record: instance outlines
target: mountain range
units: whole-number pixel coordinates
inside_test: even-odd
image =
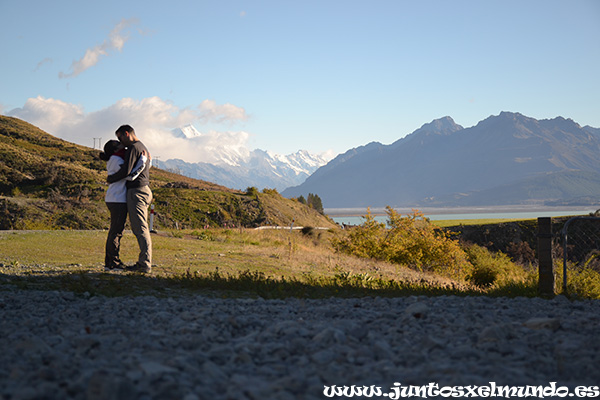
[[[326,208],[351,207],[379,207],[390,205],[394,207],[515,205],[520,204],[597,204],[600,197],[600,129],[587,126],[583,127],[572,120],[561,117],[547,120],[537,120],[518,113],[504,112],[490,117],[469,128],[463,128],[448,117],[437,119],[388,146],[375,142],[349,150],[318,169],[303,184],[285,189],[282,194],[287,197],[296,197],[310,193],[319,194]]]
[[[248,187],[267,188],[276,189],[280,191],[288,187],[301,184],[316,170],[327,163],[327,159],[319,155],[315,155],[303,150],[287,155],[281,155],[258,149],[252,151],[222,146],[212,152],[210,162],[203,162],[191,163],[179,159],[159,160],[153,160],[153,166],[196,179],[208,180],[230,188],[244,190]],[[173,136],[192,140],[202,135],[191,124],[172,131]]]

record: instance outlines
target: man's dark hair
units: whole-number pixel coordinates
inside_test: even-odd
[[[118,134],[124,134],[125,132],[129,132],[135,134],[134,128],[129,125],[122,125],[117,129],[115,133]]]

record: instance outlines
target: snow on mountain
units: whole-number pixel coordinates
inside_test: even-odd
[[[207,160],[209,163],[217,165],[226,165],[232,167],[239,167],[243,166],[250,154],[247,149],[243,148],[228,146],[220,146],[216,147],[209,148],[209,149],[212,156],[211,161]]]
[[[176,128],[171,131],[175,137],[184,138],[189,139],[202,136],[202,133],[197,130],[193,125],[187,125],[180,128]]]
[[[192,124],[171,130],[173,137],[180,139],[184,139],[187,143],[183,145],[187,148],[188,157],[186,158],[189,162],[189,150],[194,149],[193,153],[197,159],[207,163],[218,165],[225,165],[233,167],[240,167],[250,155],[250,151],[246,148],[244,137],[245,133],[242,132],[242,138],[239,137],[240,132],[217,132],[211,131],[207,133],[203,133],[197,130]]]
[[[321,166],[327,163],[324,157],[318,155],[314,155],[305,150],[299,150],[298,152],[287,155],[281,155],[273,153],[267,151],[265,155],[271,159],[273,168],[277,168],[288,169],[292,171],[297,175],[305,174],[309,175]]]
[[[290,186],[296,186],[304,182],[304,180],[320,167],[326,164],[330,160],[325,156],[312,154],[305,150],[301,150],[291,154],[283,155],[258,149],[251,151],[242,146],[215,145],[213,142],[210,146],[204,146],[205,154],[210,154],[210,157],[204,157],[203,161],[195,163],[186,162],[179,159],[159,160],[154,160],[152,164],[159,168],[172,171],[194,178],[214,182],[232,188],[243,190],[251,186],[259,188],[274,188],[280,191]],[[203,134],[190,125],[172,130],[174,136],[192,141],[202,140]]]

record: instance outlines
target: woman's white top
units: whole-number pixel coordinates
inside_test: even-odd
[[[116,182],[110,184],[106,192],[105,197],[105,202],[110,203],[126,203],[126,195],[127,191],[126,184],[126,179],[123,179]],[[114,174],[120,170],[121,166],[124,162],[124,160],[121,156],[112,155],[107,162],[107,171],[108,175]]]
[[[109,203],[126,203],[127,193],[126,182],[136,179],[144,169],[146,165],[149,161],[147,156],[141,155],[137,161],[136,164],[131,172],[126,178],[110,184],[105,195],[105,202]],[[112,155],[107,162],[107,172],[109,176],[119,171],[125,160],[121,157],[116,155]]]

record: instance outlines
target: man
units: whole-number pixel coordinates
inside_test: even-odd
[[[140,250],[138,261],[135,265],[126,268],[126,270],[145,273],[151,273],[152,249],[151,237],[147,221],[147,216],[148,208],[152,202],[153,196],[149,186],[149,176],[150,162],[146,163],[141,171],[133,171],[139,159],[145,156],[150,157],[148,150],[145,146],[137,137],[133,128],[129,125],[121,125],[115,133],[120,142],[127,147],[124,163],[119,171],[107,177],[107,182],[112,183],[133,175],[135,178],[126,182],[127,192],[127,209],[132,230],[137,239]]]

